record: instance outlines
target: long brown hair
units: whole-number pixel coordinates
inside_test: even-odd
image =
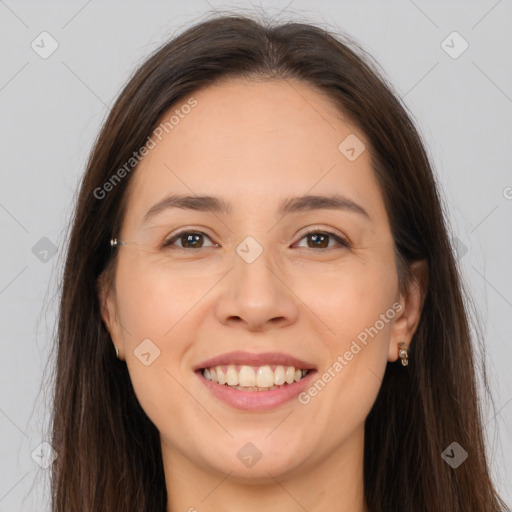
[[[326,93],[346,116],[363,132],[370,146],[373,168],[382,190],[393,233],[398,264],[407,278],[407,269],[413,261],[425,260],[430,271],[420,324],[412,340],[407,369],[389,362],[378,397],[365,423],[364,486],[367,507],[373,512],[497,512],[506,509],[492,485],[486,459],[481,414],[476,387],[474,356],[467,310],[440,200],[430,163],[419,135],[407,111],[370,59],[354,44],[319,27],[299,22],[276,25],[243,16],[217,16],[197,24],[158,49],[132,76],[113,107],[92,150],[76,204],[63,279],[59,317],[51,446],[60,454],[52,466],[52,511],[57,512],[139,511],[164,512],[167,501],[159,434],[135,397],[126,364],[116,358],[111,339],[101,319],[97,285],[99,277],[116,262],[108,241],[118,232],[123,218],[126,190],[136,168],[127,171],[102,194],[97,191],[141,148],[170,107],[217,80],[232,77],[300,80]],[[441,454],[454,440],[468,452],[468,459],[455,470],[443,460]]]

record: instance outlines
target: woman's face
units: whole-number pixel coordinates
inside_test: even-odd
[[[166,467],[193,467],[205,472],[252,480],[311,472],[321,464],[334,464],[338,453],[361,461],[364,421],[376,398],[387,362],[397,359],[397,343],[409,341],[411,333],[410,308],[399,293],[392,235],[382,196],[371,167],[369,148],[364,149],[365,136],[347,121],[327,98],[306,84],[285,81],[249,82],[241,80],[229,80],[194,93],[195,107],[180,109],[188,98],[176,105],[164,120],[179,110],[179,117],[143,159],[133,177],[121,233],[115,234],[121,240],[138,243],[120,246],[113,286],[106,294],[104,317],[121,358],[125,359],[139,402],[160,433]],[[165,199],[177,195],[194,197],[178,208]],[[200,200],[203,195],[217,200]]]

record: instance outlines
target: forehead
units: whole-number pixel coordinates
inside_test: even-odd
[[[364,136],[343,114],[330,98],[308,84],[289,80],[249,81],[242,79],[231,79],[201,89],[177,102],[162,118],[163,124],[174,115],[172,128],[163,133],[160,139],[153,137],[156,144],[142,160],[133,177],[129,198],[130,210],[146,210],[156,201],[170,193],[206,194],[225,197],[229,202],[246,205],[278,203],[284,197],[303,195],[309,191],[317,194],[339,192],[358,202],[379,203],[367,207],[384,213],[379,189],[373,175],[368,147],[357,159],[350,161],[339,149],[340,144],[349,137],[357,137],[363,144]],[[191,98],[196,102],[194,108],[182,108]]]

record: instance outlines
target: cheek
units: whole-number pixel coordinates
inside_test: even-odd
[[[389,337],[393,314],[392,304],[387,302],[383,296],[370,298],[365,295],[360,296],[361,301],[354,301],[355,294],[350,294],[347,288],[347,294],[342,294],[337,303],[331,303],[331,318],[327,319],[336,335],[329,332],[319,339],[325,354],[324,363],[315,380],[299,399],[308,417],[315,418],[316,424],[323,426],[322,436],[334,442],[348,438],[355,432],[361,429],[377,397],[387,364]],[[382,313],[387,320],[379,319]],[[327,442],[326,449],[333,448]]]
[[[150,338],[161,340],[170,335],[172,331],[194,306],[197,302],[199,297],[208,290],[210,280],[209,276],[182,277],[156,265],[145,264],[142,259],[132,258],[127,258],[119,264],[116,282],[117,300],[119,316],[122,320],[126,329],[131,335],[131,342],[135,342],[139,339]]]
[[[155,401],[154,410],[158,410],[158,400],[169,396],[169,389],[178,386],[170,374],[179,378],[183,369],[180,366],[195,337],[190,333],[197,325],[197,312],[203,305],[202,299],[220,278],[215,274],[205,275],[201,273],[184,277],[164,266],[145,262],[143,258],[129,255],[119,259],[116,278],[117,314],[120,326],[118,334],[123,343],[126,361],[135,391],[140,401],[150,408]],[[181,395],[173,395],[173,404],[179,407],[183,405],[179,403]],[[151,362],[146,367],[145,362]]]
[[[160,426],[173,423],[173,418],[179,416],[179,412],[190,405],[188,395],[180,391],[180,371],[179,364],[188,348],[187,336],[179,330],[186,325],[186,314],[197,300],[197,294],[192,293],[184,280],[177,279],[149,269],[143,263],[127,258],[119,263],[116,284],[118,316],[122,324],[120,335],[123,341],[125,360],[137,399],[148,416],[155,425]],[[171,339],[172,346],[168,345]]]
[[[318,339],[325,353],[324,364],[316,382],[304,396],[304,403],[311,401],[316,414],[325,415],[324,421],[335,429],[339,423],[329,421],[329,414],[345,424],[350,423],[354,427],[364,420],[375,400],[386,368],[390,333],[396,314],[396,301],[398,282],[393,258],[391,252],[378,258],[373,258],[365,261],[353,259],[343,270],[327,276],[316,275],[315,286],[302,291],[304,300],[322,322],[316,322],[317,326],[324,326],[323,333]]]
[[[391,249],[378,254],[366,255],[360,258],[356,256],[347,259],[345,263],[334,270],[326,273],[318,272],[298,281],[301,285],[298,294],[322,322],[329,345],[339,351],[344,349],[353,340],[359,338],[362,342],[369,328],[373,334],[372,339],[385,340],[389,338],[389,333],[395,313],[392,307],[396,299],[398,290],[398,279]],[[381,316],[387,314],[383,322]],[[379,331],[376,335],[374,327]]]

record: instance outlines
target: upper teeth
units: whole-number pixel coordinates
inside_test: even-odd
[[[287,367],[280,365],[273,367],[267,365],[256,367],[244,365],[229,365],[227,366],[218,366],[204,369],[203,374],[206,379],[231,386],[256,387],[269,388],[276,385],[290,384],[299,381],[307,374],[307,370],[296,369],[292,366]]]

